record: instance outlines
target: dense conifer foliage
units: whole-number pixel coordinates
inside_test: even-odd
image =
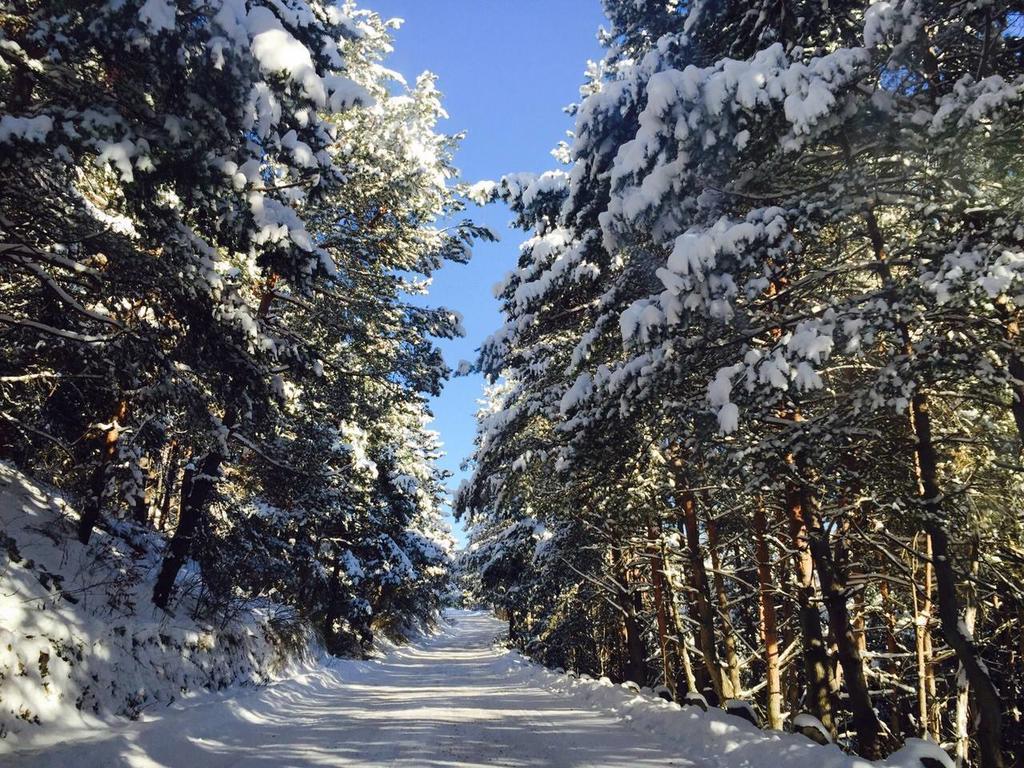
[[[465,261],[480,230],[468,222],[443,228],[439,221],[462,210],[452,153],[458,140],[435,130],[443,107],[429,75],[410,85],[381,64],[390,49],[390,27],[374,12],[306,0],[63,2],[5,2],[0,18],[0,455],[67,493],[81,512],[78,536],[86,544],[96,530],[123,519],[164,533],[166,541],[152,601],[170,610],[182,588],[200,586],[206,611],[226,610],[239,598],[263,597],[294,606],[321,630],[331,651],[360,653],[378,630],[395,637],[434,617],[446,587],[451,540],[440,513],[444,477],[434,462],[440,449],[425,404],[449,374],[433,341],[461,333],[457,314],[415,305],[411,299],[445,261]]]
[[[1023,753],[1024,663],[1019,647],[1024,601],[1021,440],[1024,435],[1024,353],[1019,332],[1024,254],[1020,141],[1024,138],[1024,6],[1015,2],[735,2],[712,0],[605,0],[610,23],[604,60],[590,69],[570,141],[557,152],[565,166],[539,176],[512,175],[475,192],[506,200],[528,234],[516,270],[496,287],[507,322],[482,348],[477,367],[494,380],[480,418],[473,477],[460,490],[459,505],[474,527],[466,562],[478,594],[504,611],[513,643],[551,665],[667,688],[665,694],[735,707],[729,700],[749,701],[768,727],[804,729],[876,759],[912,735],[940,741],[961,765],[1003,766]]]

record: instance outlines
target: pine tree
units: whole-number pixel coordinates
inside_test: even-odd
[[[229,610],[233,599],[272,596],[318,626],[335,652],[362,653],[380,632],[395,638],[435,619],[448,586],[450,538],[440,514],[445,476],[436,467],[439,451],[425,402],[449,374],[434,340],[462,333],[457,314],[413,300],[441,264],[468,260],[474,239],[490,234],[468,221],[441,227],[464,208],[452,156],[459,139],[436,131],[443,109],[432,76],[409,86],[382,65],[391,45],[389,24],[371,12],[314,3],[231,0],[206,5],[149,0],[104,6],[26,1],[3,11],[0,84],[3,185],[0,195],[0,263],[4,309],[0,315],[0,451],[81,499],[80,540],[121,516],[162,529],[169,537],[152,599],[169,610],[185,563],[195,561],[208,610]]]
[[[793,690],[833,737],[850,725],[859,753],[875,758],[893,746],[893,736],[936,732],[933,698],[954,695],[952,676],[938,682],[933,662],[922,665],[926,721],[910,726],[888,718],[903,734],[888,734],[880,713],[895,715],[904,704],[891,673],[868,663],[870,623],[890,621],[866,607],[878,598],[888,613],[931,602],[927,581],[894,599],[898,573],[934,570],[938,623],[919,608],[917,642],[926,652],[941,639],[962,666],[978,711],[979,764],[997,766],[1014,737],[999,725],[1005,706],[985,669],[1005,662],[997,640],[959,630],[963,595],[974,592],[977,557],[965,558],[988,521],[1005,519],[986,488],[1016,486],[1013,468],[993,462],[998,451],[1016,447],[1018,335],[1013,307],[1019,238],[1016,164],[1000,147],[1020,132],[1020,9],[1010,3],[962,12],[952,6],[849,3],[609,3],[608,54],[583,89],[564,187],[548,209],[529,207],[554,184],[508,176],[497,190],[513,201],[518,225],[533,230],[516,273],[504,285],[506,325],[483,350],[482,368],[511,382],[503,410],[487,417],[465,508],[496,515],[503,489],[516,485],[518,508],[551,508],[548,528],[582,517],[590,528],[615,532],[617,552],[636,551],[632,541],[653,529],[666,545],[665,572],[681,569],[697,631],[693,646],[724,693],[719,659],[745,625],[749,647],[762,644],[770,724],[780,725],[782,688]],[[746,600],[716,617],[702,548],[722,528],[737,540],[710,553]],[[519,484],[516,460],[529,433],[531,478],[560,472],[562,490]],[[779,631],[802,645],[802,665],[780,671]],[[636,472],[639,443],[651,447],[662,459]],[[688,641],[680,632],[678,664],[693,678]],[[639,614],[659,627],[664,614],[650,602]],[[652,482],[666,487],[659,500],[646,489]],[[1013,533],[992,548],[1012,551]],[[768,590],[782,590],[779,614]],[[889,630],[888,653],[903,641]],[[1007,491],[1011,509],[1019,503],[1019,491]],[[933,554],[911,544],[928,539]],[[591,569],[580,580],[605,576]]]

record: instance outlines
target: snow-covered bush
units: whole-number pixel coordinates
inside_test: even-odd
[[[239,606],[229,619],[213,622],[192,618],[198,596],[195,592],[179,602],[174,616],[153,608],[149,598],[162,547],[160,536],[128,522],[93,537],[87,546],[72,537],[79,516],[56,492],[34,483],[10,466],[0,463],[0,565],[0,735],[6,737],[83,718],[89,723],[114,714],[134,718],[148,709],[203,690],[265,683],[314,653],[314,636],[289,610],[265,601]]]

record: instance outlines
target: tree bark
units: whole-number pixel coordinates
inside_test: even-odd
[[[624,661],[622,672],[623,680],[629,680],[641,686],[646,685],[646,656],[635,604],[633,600],[633,594],[620,553],[613,550],[613,560],[616,571],[616,579],[619,584],[617,591],[617,603],[620,609],[623,638]]]
[[[1010,377],[1011,402],[1010,407],[1021,443],[1024,445],[1024,360],[1020,354],[1011,351],[1007,358],[1007,371]],[[995,305],[1005,321],[1005,338],[1012,345],[1019,345],[1021,336],[1019,319],[1007,306],[1005,302],[1000,301]]]
[[[677,500],[686,538],[693,603],[699,628],[698,636],[699,646],[703,656],[711,685],[720,701],[726,698],[716,644],[714,621],[714,613],[711,606],[710,589],[700,544],[696,502],[694,494],[688,491],[682,491]],[[685,481],[681,482],[677,481],[677,487],[686,488]]]
[[[207,454],[195,465],[194,460],[187,465],[184,474],[178,523],[174,534],[168,544],[154,588],[153,601],[156,606],[166,610],[178,574],[190,554],[201,518],[214,494],[216,478],[225,457],[215,450]]]
[[[813,562],[809,545],[808,508],[806,487],[791,480],[786,483],[785,500],[797,579],[797,599],[802,641],[807,704],[812,713],[835,738],[836,729],[832,713],[832,697],[829,661],[818,609],[814,602],[815,592]],[[786,459],[791,468],[795,468],[795,459],[791,456]]]
[[[754,508],[754,531],[758,578],[760,626],[766,665],[767,701],[766,708],[768,729],[782,730],[782,698],[781,675],[779,661],[779,644],[770,556],[767,540],[767,523],[763,505],[759,499]]]
[[[879,592],[882,603],[882,615],[886,630],[885,637],[887,659],[885,663],[886,671],[892,680],[898,681],[900,676],[897,661],[899,650],[896,622],[899,614],[899,609],[892,597],[889,582],[883,579],[879,585]],[[889,727],[895,733],[900,733],[900,716],[897,707],[890,707]]]
[[[932,608],[931,602],[932,582],[932,568],[931,563],[932,551],[930,537],[925,535],[926,547],[924,562],[922,583],[918,584],[916,576],[917,569],[915,564],[914,571],[915,575],[911,588],[911,594],[914,613],[915,643],[915,654],[917,678],[917,699],[919,734],[922,738],[929,738],[938,742],[937,729],[933,728],[932,707],[933,703],[932,692],[929,679],[932,662],[929,638]],[[918,537],[915,536],[913,545],[916,551]]]
[[[706,523],[709,550],[713,571],[712,577],[720,622],[722,626],[723,643],[729,687],[728,696],[732,698],[740,696],[741,689],[740,666],[734,629],[730,614],[728,596],[721,567],[717,522],[709,517]]]
[[[910,408],[911,427],[916,440],[914,455],[919,501],[924,510],[925,532],[931,537],[941,635],[963,666],[974,694],[979,716],[978,738],[982,768],[1005,768],[1001,748],[1002,718],[1002,702],[972,639],[964,634],[959,626],[960,612],[946,516],[942,508],[943,495],[939,481],[938,458],[933,441],[929,399],[919,385],[911,399]],[[864,219],[883,286],[892,293],[894,282],[887,258],[884,238],[873,209],[869,206],[864,213]],[[902,342],[904,354],[912,361],[916,355],[907,324],[897,319],[896,326]],[[851,150],[847,144],[843,149],[852,165]]]
[[[837,566],[828,534],[823,525],[815,504],[812,499],[808,517],[811,524],[809,534],[809,545],[816,570],[820,581],[832,635],[836,644],[837,654],[848,695],[848,700],[857,737],[858,753],[865,758],[876,760],[882,757],[881,740],[882,726],[872,705],[857,636],[849,614],[846,591],[847,573]]]
[[[779,628],[782,648],[790,648],[797,640],[797,609],[793,596],[796,591],[793,574],[794,569],[786,565],[786,560],[778,558],[775,582],[780,588],[780,599],[778,607]],[[803,690],[799,678],[799,665],[792,663],[781,665],[783,696],[786,709],[791,713],[800,711]]]
[[[100,452],[100,459],[91,479],[90,497],[80,517],[78,529],[78,538],[81,543],[88,544],[95,526],[99,520],[102,507],[106,498],[110,467],[117,460],[118,444],[121,423],[125,418],[127,407],[127,400],[119,400],[111,416],[111,426],[104,432]]]
[[[676,672],[675,685],[676,697],[680,691],[691,692],[700,692],[686,643],[688,632],[684,622],[680,614],[674,597],[675,588],[666,574],[663,584],[667,617],[671,622],[674,629],[674,635],[672,639],[674,643],[679,662]]]
[[[151,487],[152,466],[148,457],[144,457],[140,464],[140,469],[142,473],[142,485],[141,492],[135,496],[133,508],[133,516],[136,522],[141,525],[148,525],[152,498]]]
[[[925,529],[932,541],[933,563],[937,592],[937,603],[941,634],[963,667],[974,694],[979,716],[978,737],[982,768],[1005,768],[1001,747],[1002,723],[1002,704],[995,686],[978,654],[974,641],[963,632],[960,626],[960,609],[957,595],[956,580],[945,517],[941,508],[942,493],[938,481],[938,462],[932,439],[929,404],[926,396],[919,392],[911,399],[911,419],[917,441],[917,467],[920,497],[925,510]]]
[[[164,477],[158,524],[159,530],[166,530],[170,523],[170,515],[178,471],[177,465],[180,452],[180,447],[176,441],[172,441],[167,456],[166,465],[164,469]]]
[[[658,636],[661,653],[662,669],[664,685],[670,689],[673,699],[677,699],[677,692],[673,669],[677,666],[671,657],[673,650],[669,641],[667,612],[665,603],[664,570],[664,560],[661,547],[662,543],[660,527],[652,520],[649,525],[649,554]]]
[[[955,728],[955,756],[957,768],[964,768],[968,765],[970,757],[970,727],[969,686],[964,667],[960,663],[957,676],[957,689],[954,720]],[[973,633],[975,625],[977,610],[975,590],[972,585],[967,588],[964,615],[964,625],[968,633]],[[979,541],[975,535],[970,552],[970,572],[972,577],[976,578],[979,571]]]

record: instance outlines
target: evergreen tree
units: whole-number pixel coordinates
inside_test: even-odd
[[[436,131],[443,108],[430,75],[409,86],[382,65],[391,44],[389,23],[352,5],[234,0],[205,4],[150,0],[104,5],[24,1],[1,12],[0,83],[3,190],[0,194],[0,350],[0,451],[81,500],[80,540],[123,516],[169,535],[152,600],[170,610],[186,562],[196,561],[207,609],[228,610],[233,599],[269,597],[292,606],[322,630],[331,651],[362,653],[378,632],[397,638],[434,620],[447,589],[451,540],[440,514],[444,480],[425,402],[449,373],[433,340],[462,333],[457,314],[413,303],[432,273],[446,262],[468,260],[472,241],[489,233],[467,221],[445,228],[438,222],[463,208],[452,154],[459,139]]]
[[[964,12],[953,4],[609,2],[608,54],[583,89],[564,183],[547,209],[536,204],[563,174],[506,178],[494,191],[513,201],[518,225],[532,231],[516,273],[504,285],[506,325],[483,349],[481,368],[511,383],[501,411],[485,418],[463,509],[484,521],[545,508],[547,529],[582,522],[610,537],[611,560],[578,573],[577,586],[612,576],[620,586],[644,584],[640,600],[611,617],[610,647],[628,653],[632,616],[659,635],[660,677],[739,698],[761,674],[769,724],[780,727],[783,703],[810,711],[834,738],[851,729],[859,753],[877,758],[902,735],[953,736],[964,759],[974,736],[980,765],[999,766],[1017,738],[1001,721],[1012,708],[992,680],[1023,672],[1003,655],[996,622],[965,632],[962,617],[981,601],[998,614],[1007,593],[1001,582],[1019,531],[1003,511],[1020,507],[1018,469],[994,458],[1016,444],[1018,388],[1014,297],[1019,240],[1018,168],[1000,147],[1020,134],[1020,8],[1009,2]],[[547,659],[567,652],[544,643],[577,620],[570,609],[541,623],[519,642]],[[903,642],[917,659],[914,705],[895,688],[899,665],[867,662],[870,656],[896,653]],[[963,712],[969,691],[978,719],[975,733],[942,712],[953,698]],[[800,667],[780,662],[779,641],[802,648]],[[755,667],[739,668],[736,643],[759,649]],[[524,595],[544,576],[538,563],[519,577]],[[530,479],[560,473],[560,485],[519,479],[526,460]],[[987,565],[977,556],[979,536],[997,557]],[[666,630],[682,607],[691,621]],[[973,574],[986,573],[991,589],[979,591]],[[681,588],[666,606],[665,587]]]

